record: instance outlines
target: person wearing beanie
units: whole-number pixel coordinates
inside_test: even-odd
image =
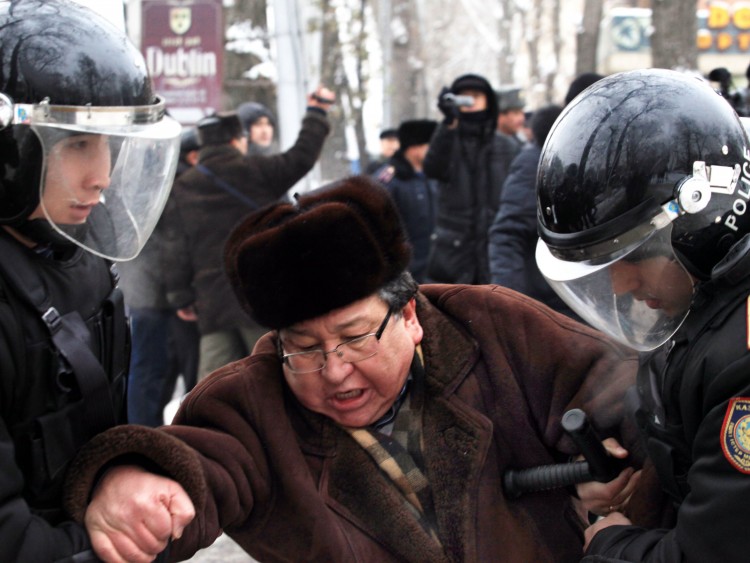
[[[457,78],[450,87],[444,87],[438,98],[438,107],[445,117],[435,133],[424,161],[424,173],[438,182],[437,214],[427,269],[427,279],[434,282],[480,284],[489,282],[489,267],[487,261],[487,230],[497,210],[503,180],[507,173],[508,162],[503,159],[499,139],[495,134],[498,111],[498,102],[492,87],[484,77],[473,74],[466,74]]]
[[[514,292],[491,286],[417,285],[407,270],[412,250],[388,191],[367,176],[355,176],[251,214],[231,232],[224,251],[225,268],[244,311],[269,330],[249,357],[224,367],[199,384],[184,400],[173,424],[157,429],[125,425],[104,434],[79,454],[67,483],[69,513],[86,520],[98,554],[150,561],[173,535],[169,557],[180,561],[210,543],[224,531],[257,561],[397,562],[580,561],[584,521],[575,507],[601,512],[629,496],[630,467],[608,485],[587,483],[578,487],[579,500],[566,489],[509,497],[503,491],[505,470],[551,463],[575,454],[573,443],[564,437],[559,420],[566,408],[582,407],[599,430],[616,436],[622,412],[618,401],[636,367],[631,353],[596,332]],[[625,449],[611,447],[616,456],[625,456]]]
[[[248,355],[256,341],[265,331],[240,311],[221,265],[221,250],[230,230],[246,215],[285,196],[286,192],[310,171],[319,157],[330,128],[326,113],[331,103],[318,101],[320,97],[332,99],[333,93],[321,87],[316,96],[311,94],[298,138],[293,146],[283,153],[267,155],[249,155],[247,136],[238,111],[223,112],[205,117],[197,125],[197,134],[200,146],[198,165],[187,171],[176,180],[172,194],[173,201],[165,211],[167,241],[164,252],[163,265],[168,301],[182,320],[196,322],[201,333],[198,375],[199,379],[221,366]],[[187,248],[188,260],[184,259]]]
[[[423,162],[433,134],[437,126],[437,122],[425,119],[403,121],[397,130],[400,147],[378,173],[376,179],[386,186],[397,207],[413,249],[409,270],[419,284],[425,281],[430,244],[435,222],[437,195],[437,182],[426,177],[423,171]]]
[[[275,118],[271,111],[264,105],[257,102],[244,102],[237,107],[237,112],[248,139],[248,154],[269,154],[272,152],[275,127]]]

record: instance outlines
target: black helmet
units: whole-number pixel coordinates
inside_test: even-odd
[[[587,320],[639,349],[651,349],[671,336],[688,313],[694,283],[711,278],[714,267],[750,229],[750,213],[746,213],[750,181],[750,156],[746,132],[730,105],[702,79],[673,71],[651,69],[616,74],[597,82],[567,106],[552,128],[542,151],[537,179],[540,243],[537,250],[538,265],[553,287]],[[630,314],[641,318],[624,321],[623,297],[611,288],[581,288],[614,262],[644,260],[671,256],[687,271],[679,278],[690,283],[689,294],[673,311],[652,294],[630,295]],[[606,326],[611,320],[594,301],[598,298],[608,302],[608,307],[617,307],[617,329]],[[677,295],[681,284],[675,281],[670,290]],[[661,310],[660,318],[656,320],[654,310]],[[613,291],[620,302],[613,303]]]
[[[152,229],[151,218],[160,214],[174,173],[179,144],[179,125],[165,115],[164,104],[154,93],[143,57],[123,32],[101,16],[77,3],[66,0],[0,0],[0,206],[0,223],[15,227],[33,238],[43,235],[38,223],[44,223],[52,238],[74,243],[102,256],[121,259],[134,257]],[[109,174],[98,202],[81,197],[79,218],[53,217],[42,198],[49,174],[55,174],[52,154],[63,138],[106,135],[108,146]],[[69,184],[67,197],[74,199],[73,186]],[[108,232],[96,233],[97,225]]]

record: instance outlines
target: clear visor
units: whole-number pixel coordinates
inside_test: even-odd
[[[108,259],[120,261],[135,258],[155,227],[164,207],[174,178],[179,152],[179,138],[181,126],[167,115],[151,122],[134,122],[119,115],[116,107],[108,117],[102,107],[97,109],[97,119],[92,122],[55,123],[31,120],[30,126],[40,140],[43,150],[43,166],[40,187],[40,208],[44,218],[62,235],[90,252]]]
[[[556,293],[587,322],[625,344],[639,351],[652,350],[665,342],[675,333],[687,316],[693,298],[694,282],[675,255],[671,243],[672,223],[654,230],[644,239],[620,252],[611,260],[599,259],[594,263],[565,261],[553,256],[545,243],[540,239],[537,244],[536,259],[539,269]]]

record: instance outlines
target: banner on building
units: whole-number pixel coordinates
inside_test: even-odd
[[[142,0],[142,43],[141,48],[156,90],[166,101],[170,114],[183,124],[193,124],[204,116],[221,109],[222,87],[223,33],[222,0]]]

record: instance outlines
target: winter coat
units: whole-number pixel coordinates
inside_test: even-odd
[[[424,461],[433,496],[442,549],[431,539],[406,507],[403,496],[358,443],[330,419],[302,408],[285,384],[272,332],[259,342],[253,355],[215,371],[186,397],[174,424],[158,430],[124,426],[104,434],[80,457],[69,484],[71,513],[81,517],[99,467],[125,452],[139,452],[180,480],[197,505],[197,517],[172,546],[172,557],[186,557],[212,542],[222,530],[259,561],[397,562],[574,562],[581,558],[583,525],[574,510],[569,492],[563,489],[509,499],[503,495],[502,474],[506,470],[567,460],[574,448],[563,435],[559,420],[568,406],[586,409],[597,428],[612,431],[623,413],[618,398],[633,381],[636,366],[632,355],[600,334],[517,293],[494,286],[423,286],[417,298],[417,314],[424,331],[425,404],[423,412]]]
[[[298,181],[308,173],[318,159],[330,128],[326,116],[318,111],[308,109],[296,143],[287,152],[269,156],[244,156],[231,145],[210,145],[200,150],[199,163],[255,203],[249,204],[218,186],[216,181],[194,166],[175,181],[172,197],[165,210],[167,229],[164,257],[164,269],[169,303],[177,309],[194,304],[198,315],[198,324],[201,334],[252,326],[252,322],[242,310],[234,296],[223,268],[223,251],[225,240],[236,224],[249,213],[279,199]],[[191,262],[186,264],[180,261],[186,248]]]
[[[82,399],[81,389],[67,362],[61,361],[58,349],[51,341],[50,331],[40,316],[1,274],[0,283],[0,562],[34,562],[61,561],[76,554],[91,553],[89,540],[84,528],[70,519],[63,509],[63,485],[66,469],[79,448],[98,431],[92,412],[102,405],[115,423],[117,413],[122,413],[127,363],[127,326],[122,310],[114,316],[116,300],[104,300],[113,295],[113,280],[106,261],[77,247],[64,260],[41,255],[23,246],[0,228],[1,242],[15,246],[15,251],[3,248],[2,257],[18,273],[21,261],[28,264],[44,287],[50,306],[72,323],[78,320],[75,342],[81,345],[67,349],[81,358],[83,348],[89,347],[92,359],[103,366],[102,378],[90,375],[84,381],[106,391],[96,405]],[[119,408],[113,413],[105,406],[108,398]],[[40,292],[39,285],[27,285],[28,292]],[[58,328],[58,336],[68,329]]]
[[[502,187],[512,159],[520,148],[496,134],[494,120],[481,122],[459,120],[457,127],[451,128],[442,123],[433,137],[424,164],[424,170],[427,176],[439,180],[436,226],[431,248],[428,269],[428,279],[435,282],[456,283],[488,283],[490,279],[487,255],[487,232],[497,212]]]
[[[535,255],[537,242],[536,178],[539,159],[541,154],[541,147],[535,143],[528,143],[514,159],[502,190],[499,209],[489,231],[488,257],[490,266],[491,283],[505,286],[541,301],[556,310],[572,316],[573,312],[552,289],[542,275],[536,263]]]
[[[415,280],[420,283],[425,280],[431,238],[434,228],[436,211],[437,189],[437,182],[428,178],[423,174],[417,173],[401,152],[397,152],[390,160],[389,164],[377,174],[376,178],[386,186],[397,207],[413,249],[413,253],[409,269]]]
[[[739,280],[734,283],[723,281],[701,284],[687,319],[670,341],[644,358],[638,376],[641,406],[638,416],[658,478],[653,484],[661,487],[666,495],[663,503],[657,503],[658,496],[642,482],[631,502],[631,520],[648,528],[621,526],[606,528],[595,535],[588,552],[590,561],[693,562],[719,561],[729,563],[747,561],[746,540],[750,511],[750,281],[747,260],[734,267]]]

